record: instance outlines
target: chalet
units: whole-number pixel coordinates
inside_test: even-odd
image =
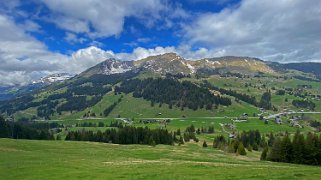
[[[248,120],[248,114],[246,113],[244,113],[237,118],[240,120]]]
[[[278,124],[282,124],[282,121],[280,116],[276,116],[275,119],[275,123]]]
[[[233,137],[233,139],[237,137],[236,136],[234,133],[230,133],[229,135],[230,136],[228,137],[232,139]]]

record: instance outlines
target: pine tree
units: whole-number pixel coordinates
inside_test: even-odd
[[[184,144],[184,140],[182,136],[180,136],[179,143],[180,144]]]
[[[291,162],[292,160],[293,154],[293,150],[291,141],[289,137],[288,133],[286,133],[282,140],[281,145],[281,161],[284,162]]]
[[[281,153],[282,149],[281,144],[282,146],[280,138],[276,138],[274,141],[274,142],[271,149],[270,150],[268,154],[267,159],[271,161],[280,162],[281,160]]]
[[[266,160],[267,159],[268,147],[265,147],[262,152],[260,159],[261,160]]]
[[[203,147],[205,148],[209,146],[207,144],[206,141],[203,142]]]
[[[304,147],[305,142],[304,137],[298,130],[294,136],[292,145],[293,147],[293,163],[297,163],[299,164],[304,163],[304,156],[303,158],[304,153],[305,145]]]
[[[309,132],[307,135],[306,140],[304,145],[305,149],[304,158],[304,164],[316,165],[317,163],[315,155],[316,155],[317,150],[315,144],[316,146],[316,139],[315,135]]]
[[[242,142],[239,142],[238,148],[237,149],[237,153],[240,155],[246,155],[246,152],[244,146]]]
[[[271,132],[269,136],[268,142],[268,146],[271,146],[269,147],[273,146],[275,139],[274,134]]]
[[[179,128],[177,131],[177,135],[180,136],[181,134],[181,130]]]

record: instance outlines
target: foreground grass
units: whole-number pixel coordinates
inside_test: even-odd
[[[203,148],[196,144],[190,144],[182,146],[167,146],[159,145],[154,147],[139,145],[115,145],[99,143],[79,142],[51,141],[40,141],[22,140],[0,139],[0,179],[105,179],[321,179],[320,167],[267,162],[258,161],[259,153],[250,153],[245,157],[226,154],[212,148]]]

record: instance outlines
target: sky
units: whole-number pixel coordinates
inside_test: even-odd
[[[174,52],[187,59],[198,59],[223,56],[249,56],[282,63],[293,62],[321,62],[321,0],[196,0],[65,0],[1,0],[0,5],[0,86],[24,85],[49,74],[64,72],[76,74],[109,58],[116,58],[122,60],[135,60],[169,52]]]

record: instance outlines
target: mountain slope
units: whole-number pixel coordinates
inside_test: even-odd
[[[89,77],[95,74],[103,74],[105,75],[121,73],[129,71],[149,71],[154,73],[163,75],[168,74],[186,74],[184,75],[193,74],[211,72],[208,74],[223,74],[229,72],[244,74],[254,74],[260,72],[269,74],[274,73],[274,70],[261,60],[255,58],[243,57],[234,57],[230,56],[226,57],[205,59],[197,60],[187,60],[181,57],[174,53],[167,53],[162,55],[152,56],[140,60],[134,61],[124,61],[113,59],[108,59],[101,63],[87,70],[80,74],[80,76]]]
[[[311,63],[295,63],[283,64],[283,67],[287,69],[293,69],[307,73],[311,73],[315,75],[321,79],[321,63],[313,63],[309,62]]]
[[[244,97],[255,97],[258,102],[265,91],[274,87],[272,93],[290,87],[293,91],[291,95],[286,97],[290,100],[297,98],[292,94],[303,96],[307,94],[314,95],[319,87],[315,84],[311,83],[308,78],[299,80],[295,75],[285,73],[285,68],[277,68],[259,59],[246,57],[231,57],[211,58],[191,61],[183,58],[173,53],[168,53],[161,55],[148,57],[137,61],[124,61],[113,59],[109,59],[92,67],[71,79],[56,83],[34,92],[22,96],[13,100],[9,100],[0,104],[0,113],[7,114],[12,114],[18,117],[23,116],[51,119],[72,118],[103,117],[131,116],[136,117],[145,116],[159,117],[157,112],[176,117],[184,115],[193,116],[203,114],[207,116],[214,116],[237,115],[245,112],[253,114],[257,111],[254,106],[239,100],[241,94],[249,95]],[[237,91],[230,96],[204,86],[204,80],[209,81],[215,86],[227,90]],[[312,86],[308,93],[298,88],[297,84]],[[278,100],[274,106],[281,108],[285,104]],[[267,76],[255,76],[259,73],[268,74]],[[207,76],[197,76],[203,73]],[[287,105],[291,107],[291,100]],[[229,76],[221,76],[227,74]]]

